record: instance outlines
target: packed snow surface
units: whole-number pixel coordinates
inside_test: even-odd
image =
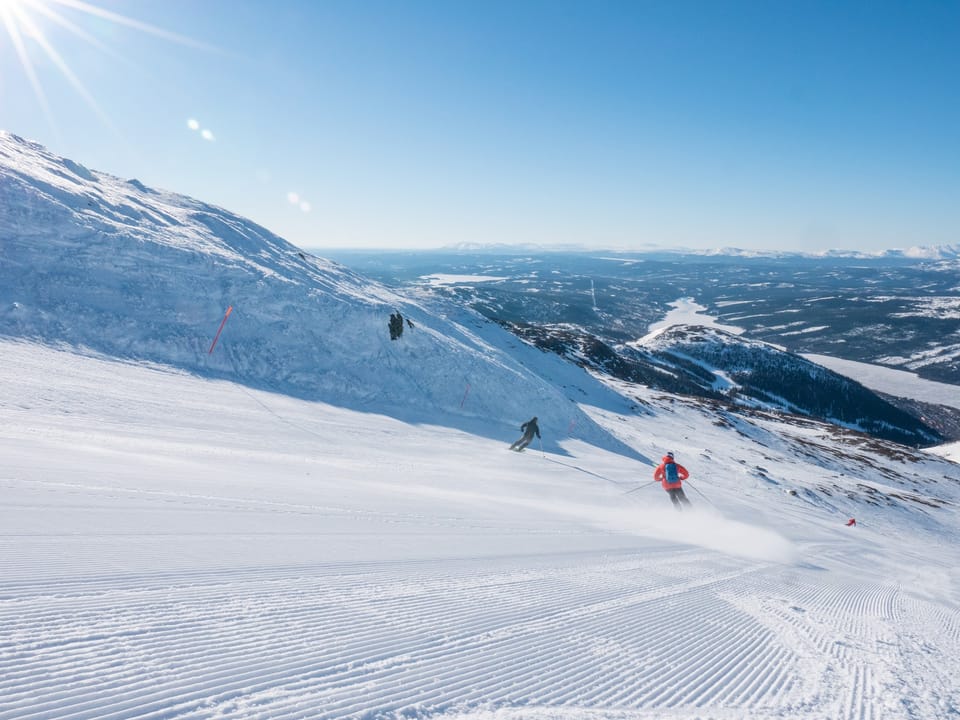
[[[564,452],[509,452],[504,443],[458,430],[274,394],[169,368],[87,356],[25,342],[0,341],[0,484],[0,719],[57,718],[668,718],[947,718],[960,711],[960,584],[954,466],[931,455],[871,471],[855,447],[811,462],[789,452],[792,431],[811,448],[832,441],[810,429],[744,422],[735,434],[704,408],[650,395],[639,409],[591,406],[590,383],[584,385],[585,408],[638,452],[643,461],[575,440],[554,437]],[[697,511],[678,514],[657,485],[643,486],[666,448],[692,472],[687,491]],[[909,502],[879,504],[814,490],[828,479],[951,502],[938,508]]]
[[[221,208],[85,168],[18,137],[0,136],[0,720],[496,719],[934,719],[960,715],[959,467],[946,459],[811,421],[758,411],[744,413],[594,377],[463,308],[431,297],[396,293],[334,263],[307,255],[259,226]],[[689,470],[692,511],[676,512],[650,475],[667,449]],[[538,415],[543,436],[521,454],[506,449],[530,416]],[[400,340],[389,339],[387,320],[396,311],[411,321]],[[211,340],[228,306],[234,308],[214,353]],[[676,311],[697,316],[700,307],[684,300]]]

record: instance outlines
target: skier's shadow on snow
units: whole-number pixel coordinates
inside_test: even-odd
[[[402,408],[394,406],[379,406],[375,412],[412,425],[444,426],[503,443],[507,447],[518,438],[515,426],[501,423],[491,424],[490,419],[435,412],[429,418],[423,408]],[[304,433],[323,438],[323,434],[306,422],[293,420],[275,409],[268,395],[258,395],[251,391],[295,397],[311,402],[318,402],[317,398],[298,393],[289,387],[280,388],[262,383],[236,382],[236,388],[278,421]],[[621,441],[601,426],[592,423],[584,436],[576,439],[615,454],[647,464],[656,465],[646,457]],[[522,451],[574,458],[573,454],[552,437],[549,423],[541,422],[541,428],[546,430],[547,440],[539,439]],[[371,412],[370,408],[359,402],[344,402],[337,405],[358,412]],[[602,476],[576,465],[567,465],[571,468],[598,477]],[[545,458],[561,465],[567,464],[551,458]]]

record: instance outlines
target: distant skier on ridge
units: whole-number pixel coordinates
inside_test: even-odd
[[[513,443],[510,447],[511,450],[521,451],[531,443],[535,434],[537,438],[541,437],[538,425],[538,420],[535,415],[532,419],[522,424],[521,429],[523,433],[522,437]]]
[[[673,452],[668,452],[662,459],[662,463],[657,467],[654,473],[654,480],[660,481],[664,489],[668,494],[676,510],[682,510],[682,505],[692,507],[682,488],[682,481],[689,477],[688,471],[682,466],[675,462]]]

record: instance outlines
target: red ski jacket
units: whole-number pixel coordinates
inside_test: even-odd
[[[689,477],[689,473],[683,466],[676,463],[670,457],[664,457],[661,464],[657,467],[654,473],[654,479],[661,482],[664,490],[674,489],[682,487],[682,481]],[[675,464],[678,476],[678,482],[670,484],[667,483],[666,479],[665,466],[669,463]]]

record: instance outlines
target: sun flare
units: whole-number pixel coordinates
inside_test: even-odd
[[[112,123],[66,60],[53,45],[43,30],[43,23],[54,23],[100,51],[120,59],[118,54],[72,20],[71,17],[89,16],[180,44],[206,50],[215,50],[198,41],[119,14],[82,0],[0,0],[0,34],[5,29],[21,67],[51,127],[57,132],[56,123],[34,62],[37,52],[53,65],[105,124],[112,127]]]

